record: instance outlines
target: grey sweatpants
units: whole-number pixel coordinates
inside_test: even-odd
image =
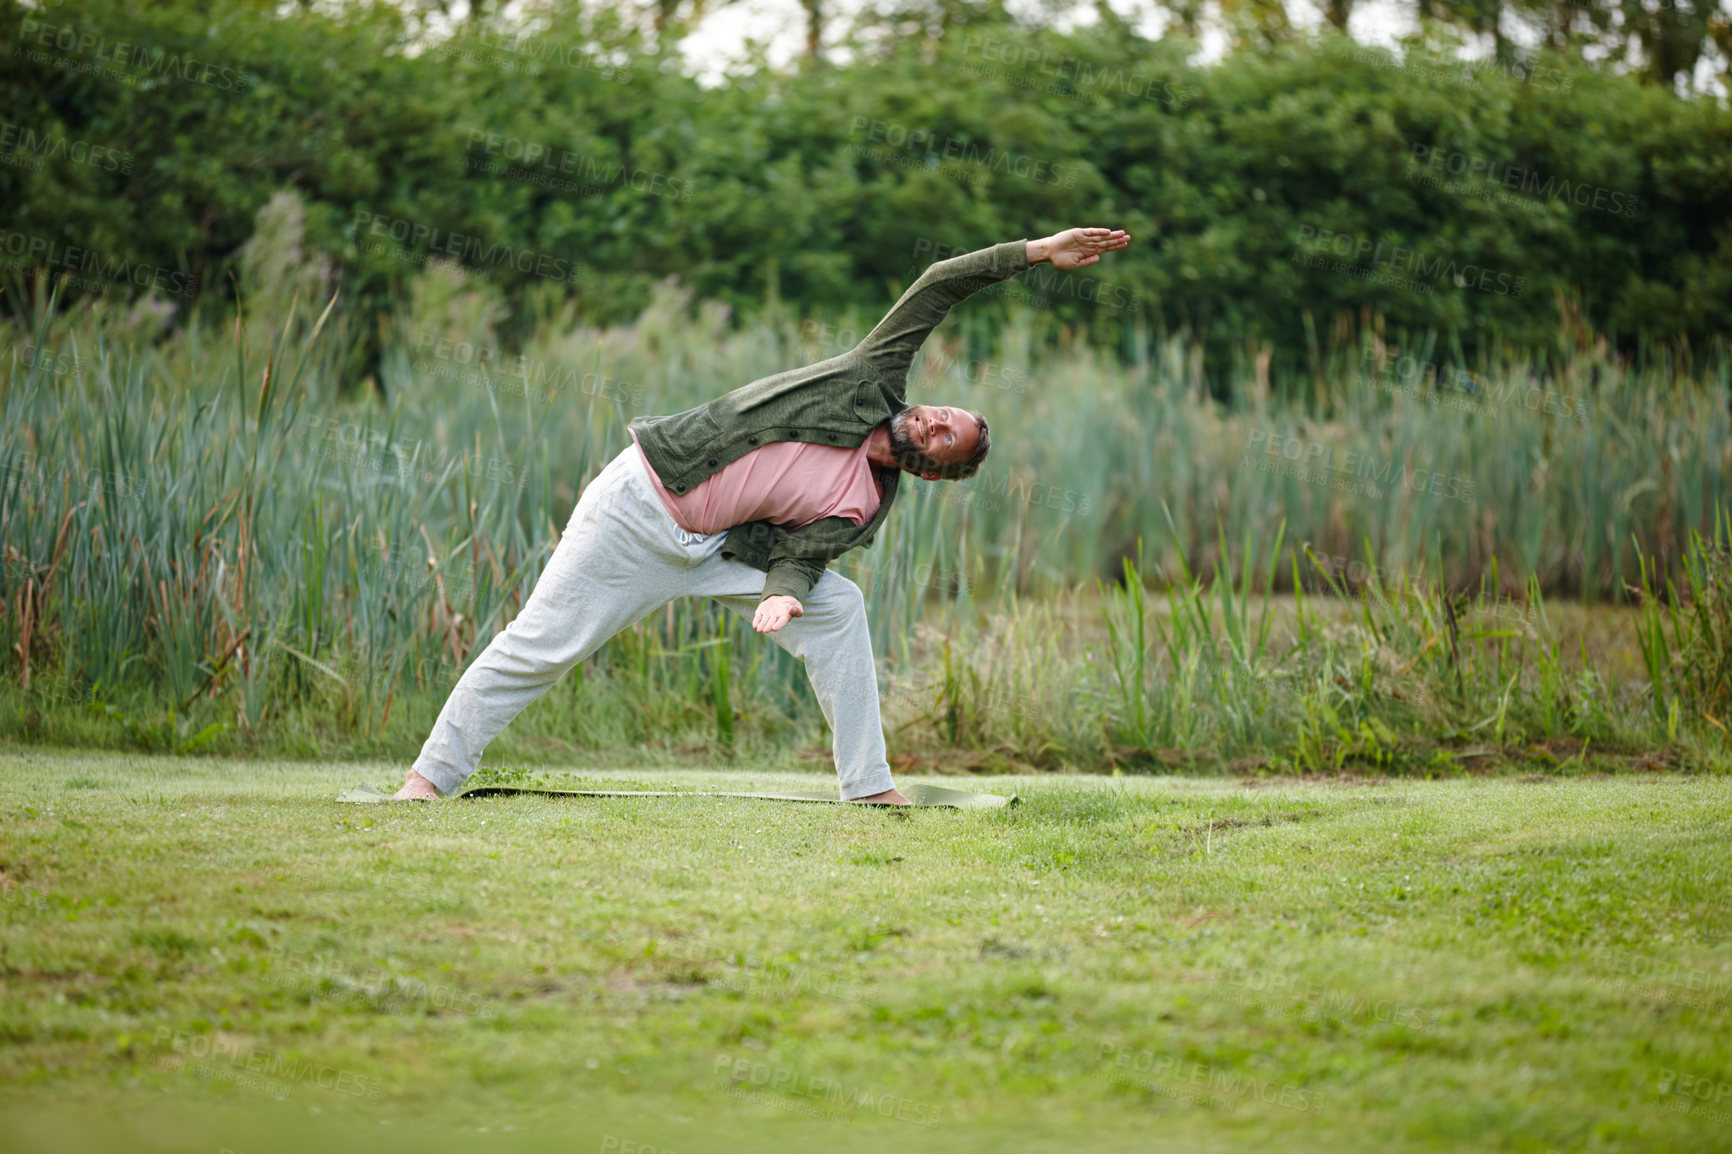
[[[765,573],[719,554],[727,531],[704,536],[681,530],[659,498],[635,444],[627,447],[584,489],[563,536],[519,615],[462,674],[412,768],[446,795],[457,791],[474,771],[487,744],[519,713],[569,670],[620,631],[679,596],[710,597],[750,621],[763,592]],[[805,613],[769,636],[804,663],[816,698],[834,734],[833,753],[844,800],[892,789],[863,597],[857,585],[829,569],[801,603]]]

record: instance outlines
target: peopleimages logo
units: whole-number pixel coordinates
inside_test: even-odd
[[[1075,184],[1077,176],[1075,165],[1068,168],[1027,155],[1001,150],[990,144],[979,144],[964,138],[941,135],[933,130],[860,116],[851,119],[850,135],[893,150],[905,150],[918,157],[921,165],[949,162],[978,166],[985,171],[1002,175],[1012,175],[1036,182],[1068,187]],[[968,177],[978,175],[977,170],[967,169],[961,174]]]
[[[1724,1110],[1714,1108],[1732,1101],[1732,1083],[1706,1075],[1661,1068],[1657,1090],[1675,1107],[1703,1118],[1710,1118],[1721,1123],[1732,1122],[1732,1116]]]
[[[965,40],[964,53],[1008,66],[1003,70],[964,65],[965,71],[974,76],[998,75],[1021,87],[1092,99],[1083,89],[1097,89],[1121,93],[1134,99],[1155,101],[1182,110],[1190,100],[1190,92],[1184,85],[1107,65],[1101,65],[1032,47],[988,39],[972,33]]]
[[[352,223],[357,231],[373,237],[388,238],[406,252],[419,256],[447,257],[475,266],[508,267],[520,272],[556,282],[572,282],[583,267],[581,263],[527,249],[522,249],[406,219],[387,216],[357,206]]]
[[[83,272],[110,282],[128,283],[140,288],[154,288],[172,295],[190,297],[197,292],[198,278],[191,274],[101,253],[84,246],[70,245],[32,234],[0,230],[0,255],[17,259],[0,265],[25,273],[40,270],[65,276],[79,287],[101,291],[101,283],[71,275]]]
[[[1496,187],[1543,200],[1562,200],[1576,206],[1628,217],[1635,217],[1641,197],[1588,183],[1463,152],[1415,143],[1410,148],[1408,181],[1420,180],[1452,193],[1469,191],[1450,184],[1440,184],[1438,178],[1444,175],[1472,180],[1484,180]]]
[[[1301,249],[1315,258],[1328,255],[1340,258],[1334,269],[1364,278],[1374,278],[1385,273],[1397,274],[1410,273],[1422,279],[1396,286],[1429,289],[1427,282],[1445,283],[1514,298],[1520,298],[1525,290],[1525,277],[1518,277],[1474,263],[1460,263],[1449,257],[1429,255],[1415,248],[1373,240],[1353,234],[1339,233],[1307,224],[1299,227],[1296,250],[1290,259],[1293,263],[1314,263],[1300,260]]]
[[[1426,468],[1411,468],[1358,451],[1338,451],[1334,446],[1261,428],[1248,430],[1245,459],[1240,464],[1256,467],[1282,459],[1302,466],[1313,477],[1336,481],[1339,488],[1349,484],[1362,486],[1367,496],[1379,496],[1386,487],[1397,485],[1404,489],[1467,502],[1475,500],[1475,484],[1470,478],[1448,475]]]
[[[484,385],[489,391],[551,401],[563,395],[598,397],[626,407],[641,404],[647,396],[647,386],[592,371],[586,371],[507,351],[501,346],[484,342],[458,341],[425,329],[411,364],[415,370],[469,384]]]
[[[305,442],[311,459],[349,463],[363,470],[408,482],[418,479],[427,484],[451,475],[463,475],[504,484],[521,491],[529,478],[529,468],[506,457],[485,457],[463,448],[451,449],[419,441],[393,440],[387,432],[349,421],[309,414],[305,419]]]
[[[625,83],[631,81],[632,73],[628,64],[617,65],[591,55],[579,45],[528,32],[482,27],[466,30],[463,35],[435,48],[435,58],[441,60],[460,60],[492,67],[505,72],[533,72],[535,65],[554,65],[573,70],[592,72],[607,80]]]
[[[378,1099],[384,1086],[380,1080],[306,1059],[298,1059],[224,1035],[174,1030],[166,1026],[157,1026],[154,1037],[155,1045],[173,1050],[165,1058],[175,1067],[184,1068],[185,1058],[224,1060],[231,1069],[257,1074],[264,1078],[278,1080],[277,1085],[309,1084],[344,1095]],[[194,1071],[212,1077],[210,1068],[194,1067]]]
[[[778,1066],[765,1062],[719,1054],[712,1070],[728,1092],[752,1096],[754,1100],[766,1105],[791,1104],[810,1107],[815,1115],[831,1120],[846,1120],[863,1112],[927,1127],[938,1125],[942,1117],[942,1107],[902,1096],[850,1086],[829,1078],[812,1076],[788,1067]]]
[[[496,1004],[476,993],[453,986],[427,983],[419,979],[395,974],[381,968],[366,969],[343,963],[333,955],[320,953],[302,954],[286,950],[273,967],[268,980],[279,988],[309,987],[311,997],[323,1000],[354,1001],[374,1009],[399,1010],[427,1009],[463,1013],[489,1020],[499,1015]]]
[[[64,159],[72,163],[124,174],[131,174],[134,158],[133,153],[49,132],[40,132],[31,127],[0,119],[0,162],[33,169],[46,159]]]
[[[196,57],[116,40],[89,28],[49,23],[25,17],[20,24],[20,41],[28,57],[42,63],[52,63],[41,50],[51,50],[67,57],[84,57],[97,65],[87,70],[105,78],[135,84],[146,76],[169,77],[239,94],[246,93],[250,83],[248,75],[240,70],[204,61]],[[110,63],[132,71],[124,74],[107,67]]]
[[[1237,1101],[1248,1098],[1302,1112],[1319,1113],[1324,1109],[1324,1095],[1315,1089],[1294,1084],[1272,1082],[1208,1063],[1191,1061],[1146,1050],[1129,1050],[1104,1041],[1100,1046],[1100,1059],[1118,1069],[1140,1074],[1173,1079],[1176,1089],[1186,1086],[1229,1096],[1225,1099],[1206,1100],[1200,1104],[1236,1109]],[[1158,1093],[1167,1092],[1163,1084],[1133,1083]]]
[[[472,171],[548,186],[555,191],[571,191],[594,195],[616,185],[636,192],[690,202],[694,183],[650,170],[629,167],[616,160],[609,160],[530,140],[477,128],[469,131],[468,147],[475,152],[468,157],[465,165]],[[569,182],[556,179],[567,176],[575,178]]]
[[[1347,1022],[1367,1018],[1379,1024],[1398,1025],[1425,1033],[1437,1033],[1441,1011],[1388,999],[1370,999],[1356,989],[1320,985],[1282,972],[1236,966],[1226,973],[1226,983],[1248,993],[1232,995],[1239,1004],[1279,1009],[1282,1004],[1290,1001],[1297,1015],[1308,1021]]]
[[[1516,404],[1533,412],[1586,424],[1590,405],[1582,397],[1542,387],[1535,382],[1475,376],[1459,366],[1420,360],[1405,354],[1381,354],[1368,347],[1362,358],[1362,375],[1373,388],[1409,395],[1433,403],[1472,412]]]

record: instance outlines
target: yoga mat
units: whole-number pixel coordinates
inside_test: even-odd
[[[832,804],[854,804],[842,802],[833,791],[799,791],[765,792],[597,790],[565,790],[483,785],[455,794],[456,799],[520,795],[585,797],[724,797]],[[1018,797],[975,793],[916,783],[901,789],[915,807],[985,810],[1002,808],[1017,804]],[[376,803],[392,801],[391,795],[364,784],[343,793],[337,800],[354,803]],[[882,807],[896,810],[904,807]]]

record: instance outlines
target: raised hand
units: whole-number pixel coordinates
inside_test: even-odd
[[[776,632],[785,626],[792,618],[803,616],[803,607],[797,599],[791,596],[779,595],[766,598],[757,605],[753,620],[753,626],[758,632],[765,633]]]
[[[1130,239],[1124,231],[1104,228],[1073,228],[1027,244],[1027,254],[1030,265],[1049,262],[1059,269],[1072,270],[1092,265],[1100,259],[1101,254],[1126,247]]]

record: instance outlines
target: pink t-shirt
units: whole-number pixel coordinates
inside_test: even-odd
[[[866,523],[877,511],[883,498],[864,444],[854,449],[789,441],[762,446],[716,472],[683,496],[666,489],[638,445],[638,451],[660,497],[676,523],[686,531],[705,535],[764,519],[785,528],[797,528],[825,517],[842,516],[858,525]]]

